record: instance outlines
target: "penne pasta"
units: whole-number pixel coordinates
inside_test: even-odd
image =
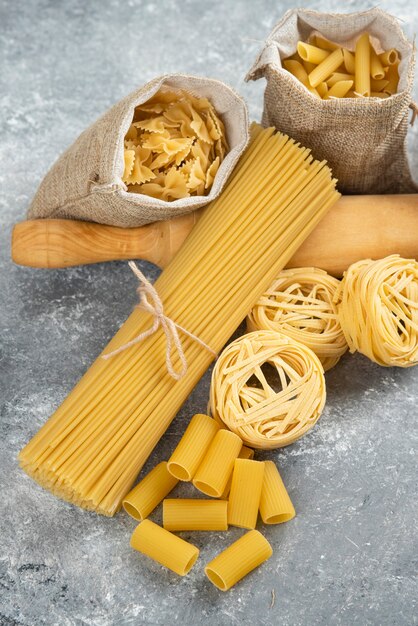
[[[371,79],[371,91],[374,92],[379,92],[381,91],[389,84],[389,80],[385,79],[381,80]]]
[[[252,460],[254,457],[254,451],[253,449],[243,445],[239,454],[237,458],[242,459],[248,459]],[[223,499],[228,499],[232,481],[232,474],[231,474],[229,479],[228,480],[227,485],[221,497]]]
[[[166,462],[161,462],[138,483],[134,489],[130,491],[124,499],[122,504],[126,512],[135,519],[140,521],[144,520],[178,483],[178,481],[173,475],[168,472]]]
[[[350,80],[340,81],[336,83],[329,89],[327,93],[324,97],[324,99],[335,98],[335,97],[339,98],[343,98],[351,89],[353,87],[354,81]]]
[[[226,487],[234,466],[234,462],[240,452],[242,445],[242,441],[238,435],[227,430],[221,429],[215,436],[202,462],[197,471],[193,481],[195,487],[207,495],[219,498],[223,493]]]
[[[231,488],[228,505],[228,524],[244,528],[252,529],[256,526],[263,482],[264,468],[264,463],[252,460],[237,458],[235,462],[233,471]]]
[[[297,45],[297,51],[302,60],[317,65],[321,63],[330,55],[329,51],[323,50],[316,46],[306,43],[299,41]]]
[[[226,500],[181,499],[180,499],[165,499],[163,502],[163,527],[170,531],[220,531],[227,530],[228,526],[227,516],[228,504]]]
[[[305,61],[303,60],[299,57],[307,73],[309,74],[316,66],[315,64],[308,61]]]
[[[371,92],[370,95],[370,97],[385,99],[389,97],[391,95],[385,92]]]
[[[393,49],[390,49],[378,55],[380,61],[383,67],[384,66],[390,66],[398,64],[400,59],[397,50]]]
[[[366,97],[370,95],[370,42],[368,33],[363,33],[356,42],[355,57],[355,92]]]
[[[385,73],[384,68],[380,59],[372,46],[370,46],[370,74],[372,79],[377,80],[381,80],[385,78]]]
[[[190,422],[183,436],[171,456],[168,462],[167,468],[170,473],[179,480],[186,481],[191,481],[195,474],[220,426],[215,420],[207,415],[201,414],[196,414]]]
[[[347,72],[347,73],[355,75],[355,58],[353,53],[348,50],[349,49],[344,48],[343,51],[343,60],[344,66]]]
[[[311,87],[316,87],[322,82],[328,79],[332,73],[336,71],[343,61],[343,55],[342,50],[339,48],[328,55],[308,76]]]
[[[205,574],[214,585],[222,591],[226,591],[269,558],[272,554],[272,549],[269,543],[261,533],[256,530],[251,530],[244,535],[216,557],[205,567]]]
[[[386,76],[388,83],[384,88],[384,92],[388,93],[390,95],[397,93],[399,79],[398,64],[394,64],[389,66]]]
[[[199,553],[198,548],[154,523],[149,520],[145,520],[137,526],[132,535],[130,542],[131,547],[171,570],[181,576],[186,575],[191,569],[197,560]]]
[[[328,87],[326,82],[324,81],[320,83],[319,83],[316,88],[319,95],[322,98],[326,97],[326,96],[328,92]]]
[[[345,73],[338,72],[334,72],[326,81],[328,88],[332,87],[332,86],[338,82],[343,81],[351,80],[354,81],[354,75]]]
[[[283,67],[293,75],[301,82],[304,84],[308,84],[308,74],[306,70],[300,62],[298,61],[287,59],[283,61]]]
[[[264,475],[260,503],[260,512],[262,519],[265,524],[279,524],[290,520],[294,517],[296,513],[275,463],[271,461],[265,461]]]
[[[283,61],[283,67],[298,79],[310,92],[319,97],[317,90],[310,85],[308,78],[308,74],[305,68],[301,62],[287,59]]]
[[[330,51],[333,51],[341,47],[340,45],[336,43],[331,41],[320,35],[314,35],[312,38],[312,43],[316,46],[322,49]]]

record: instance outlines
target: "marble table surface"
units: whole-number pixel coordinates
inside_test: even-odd
[[[126,264],[118,262],[51,271],[17,267],[10,262],[10,235],[13,224],[22,219],[39,182],[61,150],[115,101],[158,74],[180,71],[217,77],[232,85],[246,97],[253,120],[261,117],[263,82],[245,84],[243,78],[267,34],[291,3],[268,0],[157,1],[77,0],[0,0],[0,218],[2,242],[0,247],[1,395],[0,479],[1,483],[0,624],[5,626],[140,625],[286,625],[290,626],[355,625],[410,626],[417,623],[417,556],[416,427],[418,396],[418,369],[383,369],[360,356],[346,357],[327,375],[328,403],[317,427],[297,444],[264,456],[277,461],[298,513],[292,523],[264,529],[275,551],[271,560],[228,593],[221,593],[204,578],[203,565],[242,533],[238,531],[192,535],[202,557],[188,577],[180,578],[132,551],[128,544],[135,522],[122,512],[113,519],[102,518],[65,504],[35,485],[18,467],[16,454],[61,402],[132,309],[136,299],[134,282]],[[150,458],[147,468],[170,455],[192,414],[205,410],[209,386],[209,372],[201,381]],[[418,5],[405,0],[382,1],[379,5],[397,16],[410,37],[418,30]],[[304,4],[315,9],[352,11],[371,7],[375,2],[320,0]],[[409,149],[413,171],[418,171],[418,123],[410,133]],[[154,279],[159,269],[141,262],[146,275]],[[177,493],[191,493],[186,484]],[[160,521],[160,510],[151,518]]]

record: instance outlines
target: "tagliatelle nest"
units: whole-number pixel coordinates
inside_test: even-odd
[[[405,259],[396,254],[376,261],[365,260],[352,264],[345,273],[338,292],[335,297],[338,307],[339,318],[351,352],[358,351],[377,363],[384,366],[410,367],[418,364],[418,262],[413,259]]]
[[[325,381],[322,366],[317,356],[307,347],[280,333],[266,330],[253,332],[239,338],[228,345],[217,360],[212,376],[210,395],[210,409],[214,418],[241,437],[242,441],[252,447],[271,449],[285,446],[297,440],[313,427],[320,416],[324,406],[326,397]]]
[[[251,311],[247,318],[247,327],[249,331],[258,330],[273,330],[281,332],[311,348],[320,359],[325,371],[333,367],[339,360],[348,348],[338,317],[337,306],[334,300],[335,294],[341,282],[320,269],[314,268],[296,268],[282,271],[267,292],[263,294]]]
[[[183,90],[172,90],[161,88],[150,100],[136,107],[133,121],[125,137],[124,166],[123,181],[128,185],[128,191],[147,195],[167,201],[171,201],[195,195],[205,195],[209,192],[219,167],[228,149],[224,125],[212,104],[207,98],[194,96]]]

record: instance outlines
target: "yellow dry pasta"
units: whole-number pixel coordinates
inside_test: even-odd
[[[391,49],[384,52],[379,55],[379,59],[381,63],[384,67],[398,64],[400,59],[397,50],[393,49]]]
[[[343,61],[343,54],[341,48],[338,48],[326,57],[308,76],[311,87],[316,87],[322,82],[327,80],[330,76],[333,73],[339,68]]]
[[[384,92],[390,95],[397,93],[399,78],[398,63],[389,66],[387,71],[386,76],[388,83],[384,88]]]
[[[164,528],[170,531],[223,531],[228,529],[228,502],[225,500],[182,499],[165,499],[163,503],[163,524]]]
[[[362,33],[357,40],[354,53],[348,49],[335,42],[330,41],[321,35],[316,33],[309,36],[309,42],[298,41],[297,52],[281,62],[282,66],[299,80],[314,95],[323,99],[368,97],[381,98],[386,98],[386,95],[377,96],[377,92],[384,92],[390,95],[396,93],[399,79],[398,69],[399,61],[399,53],[394,48],[378,55],[371,42],[368,33]],[[354,86],[350,85],[348,81],[354,81]]]
[[[150,471],[123,500],[123,506],[126,512],[137,520],[144,520],[156,507],[172,490],[178,484],[178,479],[168,472],[167,466],[167,462],[161,462]]]
[[[224,492],[233,469],[235,460],[239,455],[242,445],[242,441],[239,436],[225,429],[221,429],[216,434],[210,445],[206,454],[194,477],[193,482],[195,487],[207,495],[220,498]]]
[[[260,514],[262,519],[265,524],[277,524],[289,521],[296,515],[295,510],[275,463],[272,461],[264,461],[265,468],[260,501]]]
[[[239,454],[237,458],[242,459],[251,459],[251,461],[254,457],[254,450],[248,447],[243,445]],[[232,481],[232,474],[231,474],[226,487],[221,497],[223,499],[228,499]]]
[[[325,383],[322,366],[318,358],[311,349],[282,334],[270,330],[253,332],[237,339],[227,346],[218,359],[213,370],[210,393],[210,405],[212,415],[240,437],[249,447],[270,449],[281,447],[292,443],[307,432],[317,421],[322,411],[325,401]],[[267,381],[266,365],[270,366],[271,373]]]
[[[346,80],[344,81],[340,81],[335,83],[328,91],[324,97],[324,99],[337,98],[342,98],[353,88],[354,81],[350,80]]]
[[[331,87],[337,83],[341,81],[354,81],[354,75],[339,72],[335,72],[326,80],[328,87]]]
[[[389,80],[385,79],[381,80],[371,79],[371,91],[374,92],[379,92],[383,91],[385,87],[389,84]]]
[[[344,66],[348,74],[354,75],[355,73],[355,59],[354,54],[347,49],[343,47],[343,60]]]
[[[380,59],[372,45],[370,47],[370,75],[373,80],[381,80],[385,78],[385,73],[384,68]]]
[[[165,315],[201,339],[216,352],[220,351],[252,306],[340,196],[326,162],[315,161],[309,151],[281,133],[253,124],[250,143],[219,197],[205,208],[204,213],[173,260],[159,276],[154,286],[163,304]],[[166,335],[160,327],[155,333],[106,360],[99,356],[72,391],[19,454],[21,467],[36,481],[59,497],[86,509],[110,516],[117,512],[143,466],[184,402],[213,360],[213,355],[192,338],[180,334],[188,371],[180,380],[175,380],[166,369]],[[149,314],[136,307],[102,354],[107,354],[126,345],[152,326]],[[178,355],[173,353],[173,367],[179,373],[181,366]]]
[[[244,535],[216,557],[209,563],[205,566],[205,574],[214,585],[222,591],[226,591],[233,586],[248,574],[264,562],[269,559],[273,552],[271,546],[265,537],[258,530],[251,530]]]
[[[147,102],[136,107],[133,121],[125,137],[124,168],[122,179],[127,185],[127,191],[148,195],[168,202],[194,195],[205,195],[210,191],[217,171],[228,149],[224,125],[212,105],[207,98],[197,98],[184,91],[171,91],[163,88]],[[190,155],[194,156],[193,165],[187,169],[183,167]]]
[[[257,461],[237,458],[235,461],[228,503],[228,524],[244,528],[251,529],[255,528],[257,520],[264,473],[264,463]]]
[[[363,33],[358,39],[356,43],[355,52],[355,92],[363,96],[370,96],[370,49],[371,47],[368,33]]]
[[[144,520],[136,528],[131,537],[130,543],[131,547],[181,576],[186,575],[191,569],[197,560],[199,553],[199,549],[193,545],[154,523],[149,520]]]
[[[333,367],[339,360],[348,348],[338,317],[338,310],[334,298],[341,282],[318,268],[296,268],[282,271],[268,290],[261,297],[254,306],[247,317],[247,331],[264,330],[273,330],[284,334],[312,349],[321,361],[325,371]]]
[[[418,364],[418,262],[413,259],[405,259],[396,254],[375,261],[365,260],[352,264],[345,273],[339,289],[335,296],[338,306],[339,319],[351,352],[358,351],[382,366],[410,367]]]
[[[168,471],[179,480],[186,481],[191,481],[203,459],[214,437],[219,429],[219,424],[212,418],[203,414],[196,414],[190,422],[183,436],[171,456],[168,462]]]
[[[329,52],[322,49],[316,46],[306,43],[302,42],[298,42],[297,47],[297,51],[299,55],[302,60],[317,65],[323,62],[330,54]],[[315,84],[311,86],[316,86]]]

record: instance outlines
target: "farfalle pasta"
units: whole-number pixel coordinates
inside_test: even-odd
[[[248,143],[249,137],[248,115],[245,103],[237,93],[219,80],[202,77],[176,74],[158,77],[140,87],[113,106],[79,136],[77,140],[61,156],[42,181],[28,212],[29,219],[46,218],[76,219],[127,228],[170,219],[189,213],[215,200],[219,195]]]
[[[228,149],[224,124],[209,99],[204,97],[198,98],[184,90],[174,90],[162,87],[149,101],[136,107],[133,120],[125,137],[124,146],[124,171],[122,179],[129,192],[142,194],[166,201],[171,201],[192,196],[205,196],[211,188],[218,169]]]

